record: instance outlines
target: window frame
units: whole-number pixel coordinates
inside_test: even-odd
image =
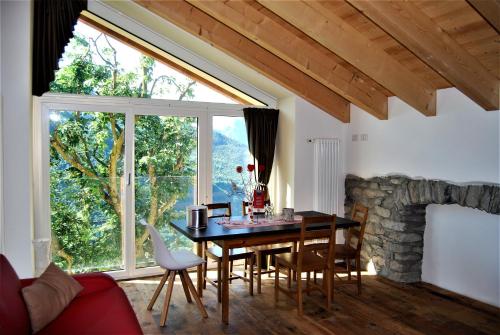
[[[51,240],[50,177],[50,147],[49,118],[50,110],[77,110],[93,112],[124,113],[125,117],[125,134],[124,177],[134,176],[134,115],[185,116],[198,117],[198,162],[197,203],[207,203],[211,201],[212,195],[212,152],[213,116],[243,116],[243,108],[252,106],[233,104],[209,103],[154,99],[88,96],[84,96],[68,94],[54,94],[50,93],[34,99],[33,106],[33,159],[34,193],[34,233],[33,240],[44,239]],[[126,185],[123,197],[124,201],[125,229],[122,233],[122,250],[124,269],[106,272],[116,279],[120,279],[161,274],[162,270],[158,266],[135,269],[135,204],[134,200],[135,178],[131,178],[131,185]]]

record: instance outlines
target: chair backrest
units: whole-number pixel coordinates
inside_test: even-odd
[[[249,202],[245,201],[242,201],[242,216],[247,215],[247,209],[249,205]],[[269,199],[264,201],[264,206],[266,205],[270,205],[271,203]]]
[[[368,208],[358,203],[355,203],[353,208],[352,213],[351,219],[360,223],[360,227],[352,227],[347,231],[346,245],[351,245],[351,241],[353,237],[357,237],[356,248],[357,252],[361,251],[362,244],[368,215]]]
[[[150,224],[148,224],[145,220],[141,220],[140,223],[145,226],[148,230],[150,234],[152,241],[154,252],[154,256],[157,264],[162,267],[167,268],[171,268],[175,265],[175,261],[172,257],[170,252],[166,246],[164,242],[156,228]]]
[[[328,250],[327,256],[325,260],[325,267],[332,263],[334,258],[336,238],[336,216],[332,215],[324,216],[304,217],[301,226],[300,240],[297,263],[298,271],[302,268],[303,256],[305,252],[314,251],[320,251]],[[318,228],[317,223],[329,223],[329,225]],[[306,241],[311,240],[319,240],[321,241],[310,244],[306,244]]]
[[[231,217],[232,213],[231,208],[231,204],[232,203],[229,202],[225,203],[220,203],[204,204],[209,209],[207,210],[212,211],[211,214],[213,215],[209,215],[208,218],[210,218]],[[224,214],[214,214],[213,211],[217,209],[226,209]]]
[[[22,287],[21,282],[16,273],[7,259],[4,255],[0,254],[0,334],[30,334],[30,321],[27,309],[23,299],[21,291]]]

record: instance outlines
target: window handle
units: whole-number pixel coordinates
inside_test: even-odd
[[[131,173],[128,173],[127,187],[128,186],[132,185],[131,184]]]

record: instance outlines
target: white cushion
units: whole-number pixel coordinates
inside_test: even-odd
[[[174,251],[170,251],[170,257],[163,259],[159,265],[167,269],[172,270],[181,270],[197,266],[205,262],[204,260],[196,255],[192,252],[187,250],[178,250]]]

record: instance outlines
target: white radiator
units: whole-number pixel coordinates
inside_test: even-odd
[[[339,159],[340,143],[339,139],[331,138],[333,139],[314,139],[314,200],[313,204],[314,210],[325,213],[332,214],[338,214],[339,188],[338,182],[339,164]]]

